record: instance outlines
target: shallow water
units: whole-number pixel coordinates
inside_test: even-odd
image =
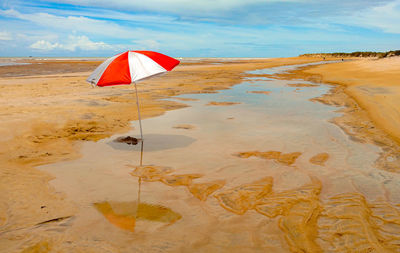
[[[400,178],[395,174],[376,169],[373,164],[381,151],[377,146],[355,142],[329,120],[339,115],[336,108],[308,100],[327,92],[330,86],[322,85],[311,87],[290,87],[289,84],[313,84],[302,80],[292,81],[253,77],[229,89],[213,94],[186,95],[181,97],[198,99],[187,103],[190,107],[167,112],[164,116],[142,120],[144,132],[144,146],[134,146],[113,142],[118,136],[139,135],[138,129],[97,142],[85,142],[81,151],[83,155],[81,159],[39,167],[55,176],[50,184],[78,206],[79,211],[64,232],[76,246],[93,241],[104,246],[98,252],[119,249],[123,252],[168,252],[172,251],[251,252],[278,252],[299,251],[314,252],[322,250],[342,252],[351,249],[373,250],[398,249],[400,229],[400,213],[395,204],[400,203]],[[250,74],[272,74],[289,70],[299,66],[292,66],[254,71]],[[207,105],[211,101],[241,103],[227,106]],[[250,93],[254,91],[271,93]]]

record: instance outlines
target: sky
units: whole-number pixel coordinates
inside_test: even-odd
[[[306,53],[367,51],[387,51],[400,49],[400,0],[210,0],[29,0],[0,0],[0,57],[24,57],[28,56],[49,57],[108,57],[127,50],[149,50],[156,51],[176,57],[288,57]]]

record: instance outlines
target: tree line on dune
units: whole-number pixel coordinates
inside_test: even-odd
[[[365,52],[360,51],[348,53],[343,52],[327,53],[321,53],[305,54],[299,55],[302,56],[322,57],[371,57],[384,58],[396,56],[400,56],[400,50],[395,50],[393,51],[382,52],[378,52],[364,51]]]

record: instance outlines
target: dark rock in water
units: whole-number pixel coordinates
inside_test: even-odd
[[[138,139],[130,136],[125,136],[127,137],[120,137],[115,140],[115,142],[125,143],[131,145],[137,145],[138,141]]]

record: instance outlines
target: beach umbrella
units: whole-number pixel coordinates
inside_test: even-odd
[[[136,93],[136,98],[139,120],[141,139],[142,141],[143,139],[141,120],[136,83],[147,78],[170,71],[181,62],[180,61],[160,53],[151,51],[127,51],[107,59],[95,69],[93,73],[85,80],[94,86],[105,87],[103,86],[125,85],[134,84]]]

